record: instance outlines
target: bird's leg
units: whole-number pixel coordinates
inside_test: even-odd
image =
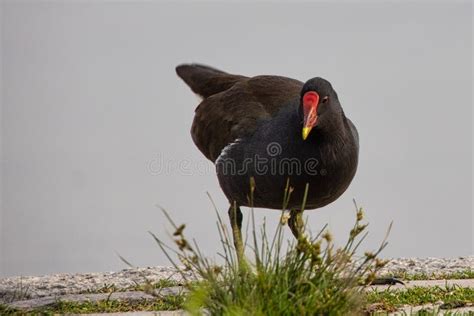
[[[241,231],[243,216],[239,206],[238,208],[235,202],[234,204],[230,206],[228,212],[231,224],[234,245],[236,250],[239,263],[243,263],[244,250]]]
[[[290,228],[293,234],[298,241],[298,242],[302,240],[304,237],[304,223],[302,213],[303,215],[303,211],[299,210],[290,210],[290,216],[288,220],[288,225]]]

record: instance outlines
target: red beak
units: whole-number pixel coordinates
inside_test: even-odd
[[[303,104],[304,120],[302,132],[302,137],[304,141],[307,138],[312,128],[316,125],[318,117],[317,114],[317,109],[319,102],[319,94],[314,91],[309,91],[304,94],[302,101]]]

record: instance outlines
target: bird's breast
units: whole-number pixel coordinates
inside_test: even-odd
[[[357,165],[357,149],[350,141],[337,143],[312,143],[303,141],[293,137],[279,137],[275,137],[271,140],[259,138],[239,139],[225,147],[216,163],[216,169],[220,185],[230,202],[236,202],[241,205],[277,209],[281,209],[287,186],[291,187],[292,191],[288,208],[300,208],[306,187],[308,185],[307,208],[317,208],[326,205],[339,197],[346,189],[354,176]],[[251,198],[250,194],[250,181],[253,177],[255,184],[255,189]]]

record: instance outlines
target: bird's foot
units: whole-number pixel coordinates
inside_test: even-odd
[[[402,281],[396,278],[392,277],[385,277],[383,278],[376,278],[369,283],[368,285],[394,285],[399,284],[404,285],[406,284]]]

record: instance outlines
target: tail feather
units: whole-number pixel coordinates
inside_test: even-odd
[[[240,80],[247,78],[239,75],[233,75],[213,68],[208,66],[197,64],[183,64],[176,67],[176,72],[179,77],[184,80],[186,84],[190,87],[193,92],[204,98],[206,98],[214,94],[227,90]]]

